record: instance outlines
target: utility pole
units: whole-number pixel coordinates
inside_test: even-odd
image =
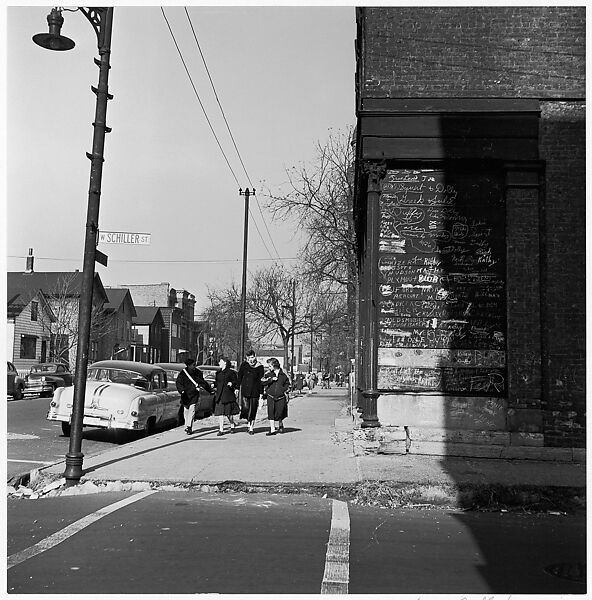
[[[245,354],[246,322],[246,290],[247,268],[248,227],[249,203],[249,199],[250,195],[255,195],[255,189],[253,188],[252,193],[247,187],[243,192],[242,188],[239,188],[239,195],[243,195],[245,198],[244,225],[243,250],[242,288],[241,295],[241,325],[239,357],[237,359],[237,367],[239,366],[244,358]]]
[[[309,369],[309,373],[313,372],[312,371],[313,361],[313,314],[311,310],[310,317],[310,330],[311,328],[310,335],[310,354]]]
[[[296,280],[292,278],[292,328],[291,351],[291,372],[292,384],[294,381],[294,339],[295,335],[296,313],[295,297],[296,289]]]

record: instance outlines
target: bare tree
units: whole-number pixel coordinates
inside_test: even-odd
[[[304,285],[299,274],[292,273],[277,265],[255,272],[252,277],[247,296],[247,309],[251,326],[260,339],[264,337],[280,339],[283,346],[284,364],[289,364],[288,358],[290,345],[295,338],[330,325],[343,318],[345,306],[342,295],[332,293],[327,289]]]
[[[241,307],[241,293],[233,281],[230,288],[219,290],[208,290],[208,297],[210,304],[205,310],[203,314],[204,319],[208,322],[211,335],[215,338],[218,353],[231,357],[238,356],[240,345]]]
[[[68,362],[74,366],[78,337],[79,300],[80,294],[76,273],[64,273],[57,280],[52,289],[45,291],[50,306],[55,318],[52,322],[48,320],[45,324],[50,333],[50,348],[49,357],[51,361],[62,362]],[[97,342],[109,332],[112,319],[111,315],[100,305],[93,305],[91,319],[91,331],[90,335],[91,343]]]
[[[288,182],[287,189],[274,192],[267,190],[268,206],[274,217],[284,220],[296,220],[297,225],[306,235],[306,242],[300,253],[306,277],[318,283],[328,284],[332,289],[346,288],[350,299],[355,298],[357,286],[356,241],[353,217],[354,177],[354,163],[353,128],[349,127],[345,132],[332,132],[324,144],[317,142],[315,162],[310,166],[302,165],[287,169]]]

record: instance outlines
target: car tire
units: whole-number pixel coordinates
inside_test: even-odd
[[[23,387],[19,386],[15,388],[13,395],[13,399],[16,400],[22,400],[24,396],[24,391]]]
[[[144,433],[146,437],[150,436],[154,434],[156,429],[155,424],[156,424],[156,420],[154,417],[150,417],[147,421],[145,426]]]
[[[70,437],[71,429],[71,424],[68,422],[62,422],[61,424],[62,432],[65,437]]]

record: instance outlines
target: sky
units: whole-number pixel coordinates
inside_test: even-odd
[[[196,295],[198,314],[207,303],[207,288],[223,288],[241,282],[245,199],[239,195],[239,187],[255,187],[257,200],[251,198],[248,244],[249,272],[271,265],[278,256],[286,269],[293,268],[301,241],[292,224],[273,221],[265,207],[264,189],[285,189],[287,167],[314,163],[315,143],[325,141],[332,130],[339,131],[355,124],[355,10],[353,6],[188,6],[188,12],[217,95],[245,167],[244,171],[227,129],[183,6],[164,6],[164,11],[204,108],[231,167],[226,162],[207,121],[159,6],[115,6],[108,91],[114,96],[107,107],[107,125],[112,128],[105,141],[99,230],[151,233],[151,245],[101,244],[97,247],[109,257],[108,267],[95,265],[105,286],[169,282],[174,289],[185,289]],[[6,39],[6,207],[6,270],[23,271],[29,247],[33,249],[36,271],[64,271],[82,269],[90,168],[86,153],[91,151],[96,98],[89,88],[98,84],[98,70],[93,61],[98,55],[95,33],[82,13],[65,11],[62,34],[77,42],[74,50],[56,53],[36,46],[30,37],[48,30],[46,18],[52,6],[8,6],[5,15]]]

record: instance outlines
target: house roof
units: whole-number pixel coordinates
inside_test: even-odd
[[[63,293],[67,296],[72,297],[79,297],[83,279],[83,273],[79,271],[72,272],[7,272],[7,279],[8,297],[10,300],[10,292],[11,286],[17,290],[42,290],[46,297]],[[95,290],[106,302],[107,298],[106,293],[98,273],[95,273]]]
[[[136,316],[136,311],[129,289],[125,288],[105,288],[108,299],[104,306],[104,309],[118,311],[127,298],[130,304],[132,317]]]
[[[41,289],[30,286],[28,282],[24,282],[19,278],[15,277],[11,277],[12,273],[8,273],[7,284],[7,314],[8,318],[13,318],[19,315],[34,298],[38,297],[44,306],[44,309],[48,314],[51,321],[56,319],[48,304],[46,298]]]
[[[136,308],[136,315],[132,321],[134,325],[149,325],[153,323],[157,315],[160,311],[160,307],[148,306],[140,306]]]

